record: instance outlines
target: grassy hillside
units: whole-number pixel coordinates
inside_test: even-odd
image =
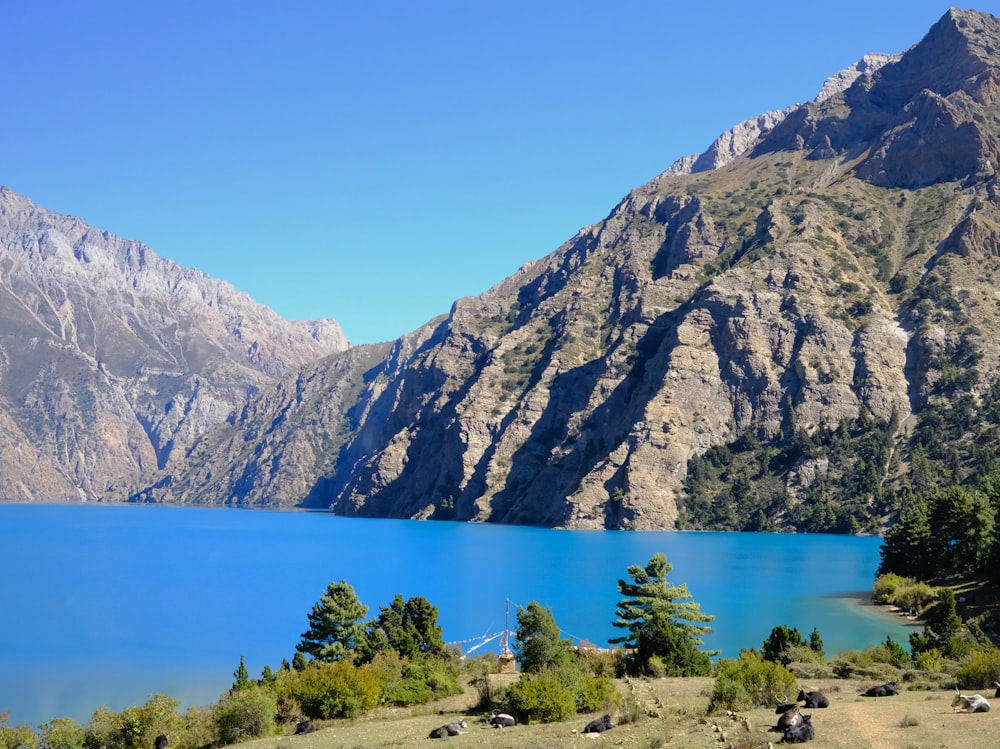
[[[259,739],[239,745],[245,749],[339,749],[434,746],[427,734],[435,727],[463,717],[468,723],[468,733],[446,739],[452,746],[487,747],[498,749],[560,748],[594,744],[636,748],[670,747],[680,749],[711,747],[762,748],[779,741],[782,735],[766,731],[776,718],[771,710],[760,708],[740,713],[750,719],[750,733],[728,715],[706,715],[713,679],[706,677],[617,681],[618,689],[635,697],[647,715],[599,735],[587,736],[580,732],[592,715],[556,724],[530,724],[502,730],[491,729],[485,721],[486,715],[471,709],[476,700],[475,691],[415,709],[386,710],[361,720],[321,722],[318,732],[300,736],[283,735]],[[805,689],[820,689],[832,700],[829,709],[803,711],[812,715],[817,737],[810,745],[816,749],[960,749],[995,747],[1000,733],[1000,703],[990,714],[954,714],[950,707],[953,692],[937,688],[905,690],[897,697],[870,699],[858,695],[874,681],[823,679],[802,684]],[[612,715],[617,725],[620,716]]]

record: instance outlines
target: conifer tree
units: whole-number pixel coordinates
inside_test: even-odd
[[[352,586],[343,580],[337,583],[330,583],[325,593],[313,607],[308,617],[310,627],[303,635],[296,649],[318,660],[326,661],[353,660],[355,652],[363,640],[365,626],[363,620],[369,610],[357,597]]]
[[[660,671],[665,675],[687,676],[692,675],[707,675],[711,669],[710,657],[719,651],[702,651],[697,648],[703,644],[701,637],[709,631],[708,623],[715,617],[702,612],[685,585],[670,585],[666,578],[672,567],[663,553],[656,553],[644,568],[635,564],[627,569],[632,581],[618,580],[618,592],[626,597],[619,602],[616,611],[618,617],[613,626],[628,630],[628,634],[609,640],[611,645],[620,645],[631,651],[624,659],[625,671],[630,674],[654,673]]]

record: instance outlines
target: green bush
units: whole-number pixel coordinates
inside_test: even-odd
[[[976,652],[971,655],[968,660],[955,671],[954,676],[956,683],[960,684],[963,689],[985,689],[994,686],[996,682],[1000,680],[1000,649],[992,648],[988,650]]]
[[[917,668],[922,671],[929,673],[936,673],[941,672],[944,666],[944,659],[941,651],[936,648],[931,648],[916,653],[914,660]]]
[[[895,573],[887,573],[882,575],[878,576],[872,590],[872,599],[877,603],[883,605],[893,603],[893,599],[899,589],[905,585],[911,584],[915,581],[911,579],[905,578]]]
[[[312,719],[351,718],[357,717],[378,705],[384,688],[386,684],[380,670],[369,666],[356,667],[344,661],[322,662],[313,660],[303,672],[280,672],[275,689],[279,695],[288,694],[299,704],[305,717]]]
[[[535,720],[545,723],[562,721],[568,719],[576,714],[576,699],[572,691],[553,673],[545,673],[523,675],[515,682],[508,686],[504,693],[503,701],[509,713],[524,724]]]
[[[610,679],[605,677],[585,675],[581,678],[576,696],[576,706],[578,712],[587,713],[598,711],[613,703],[617,692],[613,683]]]
[[[37,737],[34,731],[29,725],[19,724],[12,726],[6,725],[9,718],[9,713],[5,712],[0,713],[0,749],[34,749],[37,741]]]
[[[232,692],[215,707],[213,717],[219,742],[224,745],[238,743],[249,738],[268,735],[274,732],[276,727],[275,718],[277,711],[277,698],[271,690],[257,686]]]
[[[160,733],[177,735],[181,725],[181,717],[175,712],[180,703],[175,699],[162,694],[154,694],[141,706],[129,706],[118,714],[106,707],[102,707],[92,713],[90,724],[85,731],[83,742],[88,749],[143,749],[152,745],[155,737]]]
[[[177,736],[170,734],[170,749],[200,749],[211,746],[215,741],[215,728],[212,708],[203,706],[193,706],[188,708],[181,718],[181,727]]]
[[[78,724],[72,718],[55,718],[39,726],[40,733],[38,745],[40,749],[83,749],[86,733],[86,729]]]
[[[458,683],[456,670],[452,665],[436,658],[424,658],[404,666],[400,679],[392,682],[385,687],[382,696],[383,701],[390,704],[403,706],[421,704],[443,697],[462,693]]]
[[[907,583],[898,588],[889,601],[893,605],[908,611],[911,609],[919,613],[938,600],[938,592],[927,583],[907,581]]]
[[[723,659],[718,662],[715,669],[716,679],[709,705],[709,711],[724,709],[738,710],[753,707],[772,707],[777,698],[794,696],[799,689],[795,676],[780,664],[765,660],[755,651],[743,650],[736,660]]]
[[[886,653],[886,661],[899,668],[901,668],[911,662],[911,656],[901,644],[893,640],[891,636],[887,636],[886,641],[880,646]]]

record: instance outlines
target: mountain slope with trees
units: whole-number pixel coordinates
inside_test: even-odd
[[[1000,363],[1000,307],[994,291],[1000,266],[1000,214],[995,167],[1000,146],[1000,21],[988,14],[952,9],[910,51],[857,68],[817,99],[747,128],[738,153],[701,172],[676,167],[627,195],[605,220],[584,229],[546,258],[531,263],[481,296],[457,300],[450,311],[353,368],[355,388],[347,393],[330,374],[344,356],[311,371],[328,373],[264,395],[193,449],[198,459],[171,466],[156,484],[132,496],[140,501],[260,503],[265,496],[298,497],[302,504],[350,515],[519,523],[577,528],[877,531],[889,525],[913,494],[934,486],[973,485],[987,473],[997,446],[994,374]],[[297,440],[314,446],[312,483],[291,493],[282,470],[289,457],[271,446]],[[340,403],[332,422],[306,404]]]
[[[146,247],[97,233],[76,220],[49,215],[4,192],[7,246],[2,260],[8,310],[0,398],[0,449],[6,498],[70,498],[330,509],[337,514],[616,529],[709,528],[732,530],[882,531],[915,501],[937,490],[980,491],[994,471],[1000,442],[1000,345],[998,161],[1000,149],[1000,21],[987,13],[951,9],[914,46],[899,56],[872,56],[829,81],[816,100],[748,121],[715,142],[704,159],[685,159],[629,194],[604,218],[478,297],[458,299],[447,313],[392,343],[348,348],[320,325],[301,334],[192,275],[153,258]],[[72,285],[39,282],[38,269],[85,274],[111,268],[101,306]],[[32,339],[61,354],[51,365]],[[30,265],[13,251],[37,246]]]

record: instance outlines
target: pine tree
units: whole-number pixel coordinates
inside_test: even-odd
[[[326,592],[314,606],[308,616],[309,628],[302,636],[296,651],[310,655],[315,659],[325,661],[352,660],[364,636],[364,618],[369,610],[358,599],[352,586],[342,579],[339,583],[330,583]]]
[[[663,553],[656,553],[645,567],[634,565],[627,569],[632,582],[618,580],[618,592],[625,597],[618,605],[616,611],[619,618],[613,622],[614,626],[628,630],[628,634],[608,641],[613,645],[620,645],[632,652],[625,657],[625,670],[630,674],[652,673],[661,670],[666,675],[707,675],[711,668],[710,656],[717,655],[719,651],[702,651],[697,648],[703,644],[702,637],[711,629],[705,625],[715,617],[702,612],[685,585],[669,585],[666,578],[672,568]]]

